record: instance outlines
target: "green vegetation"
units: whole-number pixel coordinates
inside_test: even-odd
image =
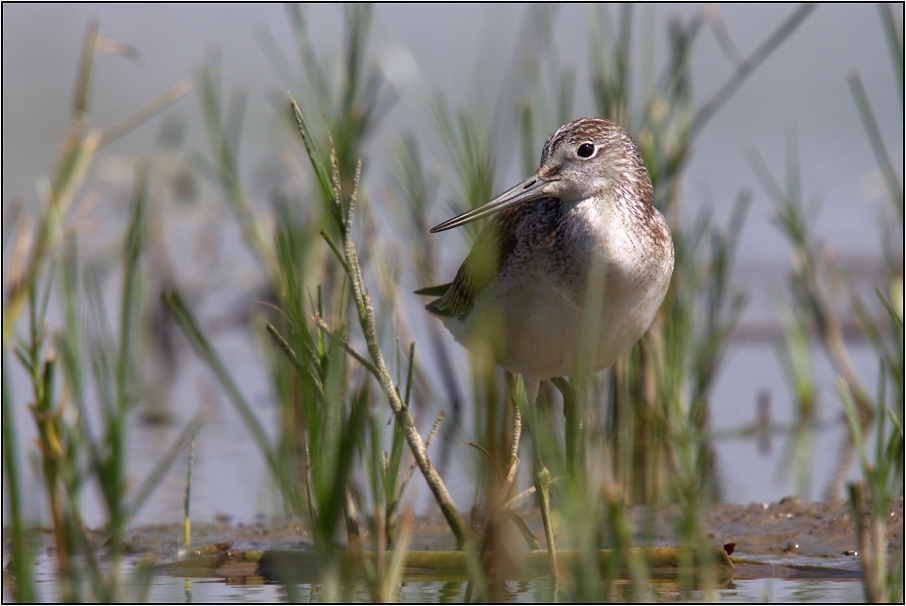
[[[109,601],[137,597],[126,594],[119,564],[124,554],[124,537],[128,522],[144,504],[190,436],[202,423],[196,416],[173,444],[164,451],[158,464],[141,484],[129,488],[126,473],[126,422],[136,406],[138,386],[134,369],[143,362],[136,346],[142,295],[143,268],[141,260],[145,240],[148,196],[148,165],[138,163],[132,206],[118,261],[121,274],[118,329],[112,328],[104,295],[105,269],[101,263],[82,261],[78,230],[72,227],[73,207],[86,202],[78,197],[100,148],[191,90],[191,85],[183,82],[121,124],[105,130],[91,127],[89,111],[91,73],[99,42],[96,22],[88,27],[77,84],[71,125],[52,179],[44,181],[42,216],[32,229],[23,216],[8,279],[4,311],[3,356],[3,407],[4,469],[10,490],[16,599],[28,602],[35,594],[32,566],[35,545],[26,528],[35,522],[22,509],[21,454],[16,451],[15,414],[22,406],[16,403],[8,380],[8,355],[14,354],[29,376],[32,391],[29,410],[39,436],[38,449],[45,501],[53,535],[61,601]],[[101,565],[95,540],[83,521],[80,497],[88,484],[98,483],[107,518],[105,529],[110,566]],[[63,312],[63,325],[51,330],[48,311],[53,301]],[[141,565],[133,575],[134,587],[146,587],[151,568]],[[24,327],[24,336],[16,335]]]
[[[682,211],[683,175],[698,136],[735,91],[807,18],[813,7],[799,6],[736,67],[714,96],[699,104],[691,94],[690,50],[705,27],[722,28],[719,15],[699,15],[670,27],[666,73],[654,79],[654,56],[633,57],[633,37],[640,34],[653,49],[653,14],[626,4],[613,19],[606,7],[591,9],[592,72],[583,79],[551,52],[548,8],[532,9],[533,34],[545,42],[528,63],[521,105],[493,116],[437,98],[432,106],[448,172],[464,206],[477,207],[497,193],[500,154],[491,135],[505,119],[519,124],[524,165],[533,171],[545,136],[572,117],[577,85],[588,85],[598,114],[622,124],[638,143],[654,184],[656,204],[670,222],[677,256],[673,281],[658,317],[642,341],[605,373],[542,385],[537,407],[527,406],[521,381],[477,357],[469,357],[469,381],[456,382],[452,340],[433,323],[416,347],[403,304],[402,274],[423,286],[437,283],[439,254],[428,232],[438,199],[435,180],[420,156],[428,138],[406,133],[388,167],[395,169],[397,195],[369,195],[361,171],[373,161],[366,145],[396,98],[370,55],[371,7],[356,4],[345,9],[345,45],[336,64],[317,55],[302,8],[287,9],[300,65],[294,66],[267,31],[258,37],[265,58],[292,90],[282,117],[289,153],[279,154],[291,171],[312,176],[307,183],[283,190],[266,212],[254,205],[243,181],[239,153],[244,99],[235,95],[224,104],[216,60],[117,126],[97,130],[90,122],[91,75],[99,43],[96,23],[88,27],[70,128],[54,174],[44,181],[42,213],[35,225],[4,210],[4,249],[8,243],[3,328],[3,471],[15,600],[34,600],[35,517],[23,509],[23,459],[37,456],[43,504],[53,535],[61,601],[141,600],[151,568],[140,565],[127,581],[121,567],[128,524],[202,426],[206,413],[198,412],[166,449],[148,477],[131,487],[127,476],[129,424],[146,398],[143,370],[155,353],[146,336],[148,320],[160,304],[215,377],[260,450],[285,512],[311,531],[323,600],[350,600],[355,580],[363,578],[373,601],[395,601],[415,525],[404,495],[415,471],[423,475],[447,524],[468,582],[465,599],[501,600],[504,566],[517,550],[506,527],[514,524],[531,550],[543,548],[521,516],[519,417],[550,473],[560,542],[571,551],[548,598],[587,602],[626,597],[625,576],[633,599],[648,601],[652,595],[650,562],[638,549],[654,539],[632,527],[626,505],[676,503],[680,591],[714,586],[720,573],[708,559],[696,568],[695,554],[710,550],[701,508],[722,496],[708,423],[709,397],[746,301],[729,283],[752,194],[740,190],[727,226],[717,226],[707,212],[691,220]],[[749,154],[753,170],[775,205],[777,224],[793,248],[795,284],[778,348],[798,409],[793,438],[801,485],[807,484],[817,389],[811,371],[811,337],[819,338],[840,376],[839,391],[864,479],[848,489],[855,512],[871,511],[872,524],[859,530],[867,598],[902,600],[903,570],[888,567],[884,525],[892,497],[903,494],[903,265],[887,247],[888,292],[880,294],[891,321],[878,323],[840,268],[828,265],[805,217],[796,150],[790,144],[785,187],[775,180],[756,151]],[[227,360],[199,322],[193,296],[153,274],[149,241],[158,245],[149,190],[156,168],[154,157],[136,163],[129,219],[115,253],[87,246],[79,222],[98,151],[195,87],[210,150],[192,155],[191,173],[206,178],[231,214],[261,274],[263,300],[250,320],[277,404],[275,431],[270,434]],[[830,280],[847,283],[848,302],[880,361],[879,390],[873,398],[854,370],[842,336],[840,302]],[[903,185],[884,148],[860,79],[852,74],[849,83],[891,199],[894,219],[887,243],[902,241]],[[474,457],[475,504],[465,520],[452,501],[441,474],[452,436],[464,431],[474,447],[456,455]],[[99,486],[107,523],[97,533],[86,528],[80,507],[87,488]],[[902,106],[902,24],[882,8],[899,82]],[[392,201],[406,237],[390,244],[375,218]],[[15,417],[27,410],[39,439],[35,448],[16,437]],[[292,602],[299,597],[290,559],[274,568]],[[8,373],[16,360],[28,375],[30,394],[14,394]],[[185,495],[184,547],[191,548],[191,455]],[[474,407],[473,427],[462,430],[463,406]],[[875,424],[874,461],[864,437]],[[435,421],[430,402],[450,403]],[[402,263],[381,253],[400,246]],[[584,343],[578,357],[593,355],[595,343]],[[426,359],[442,376],[429,380]]]

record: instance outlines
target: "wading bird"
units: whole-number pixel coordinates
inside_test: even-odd
[[[620,126],[601,118],[582,118],[560,127],[544,143],[538,172],[482,206],[437,225],[430,232],[441,232],[493,214],[451,283],[418,290],[417,294],[438,296],[426,308],[441,320],[454,338],[474,354],[489,358],[506,369],[522,376],[529,404],[534,407],[541,381],[606,369],[642,337],[652,322],[665,296],[674,266],[673,242],[666,220],[653,205],[651,181],[636,144]],[[552,566],[556,562],[547,486],[550,476],[541,462],[535,445],[535,479]]]

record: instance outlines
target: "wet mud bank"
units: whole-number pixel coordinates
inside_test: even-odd
[[[850,506],[846,501],[813,503],[794,498],[788,498],[776,503],[756,503],[745,505],[721,504],[709,505],[703,509],[703,521],[712,545],[736,544],[732,556],[736,579],[776,577],[781,578],[805,578],[812,577],[858,579],[861,573],[854,520]],[[218,554],[260,551],[309,551],[313,549],[310,535],[297,523],[262,519],[247,523],[221,516],[211,523],[194,525],[193,544],[208,550],[206,554],[214,563]],[[680,511],[677,506],[648,507],[634,506],[629,508],[636,528],[636,544],[641,547],[659,547],[677,545],[676,529]],[[136,528],[131,531],[127,547],[133,558],[173,563],[177,558],[178,542],[182,529],[180,524]],[[416,519],[410,551],[452,551],[456,544],[440,514]],[[889,512],[887,538],[890,562],[903,558],[903,497],[895,500]],[[530,510],[525,512],[526,521],[536,532],[541,530],[540,516]],[[257,567],[250,564],[241,568],[247,574],[256,574]],[[523,549],[517,534],[513,536],[514,549]],[[568,541],[564,541],[563,548],[569,549]]]

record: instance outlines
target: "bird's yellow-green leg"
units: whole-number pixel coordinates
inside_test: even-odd
[[[575,387],[563,377],[556,377],[550,380],[555,385],[562,395],[564,404],[566,457],[567,469],[570,480],[574,481],[584,476],[584,446],[585,442],[584,409],[583,403]]]

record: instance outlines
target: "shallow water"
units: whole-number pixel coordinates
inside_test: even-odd
[[[826,578],[759,578],[733,581],[726,587],[710,592],[695,590],[683,597],[675,583],[664,582],[652,583],[651,588],[658,603],[682,600],[695,602],[713,598],[726,603],[775,602],[788,603],[841,603],[864,602],[865,598],[861,582],[853,579],[842,580]],[[222,602],[253,603],[286,602],[288,592],[282,585],[255,577],[245,577],[233,579],[187,579],[165,576],[154,576],[148,589],[147,601],[155,603],[218,603]],[[401,584],[398,600],[404,603],[462,603],[465,597],[466,583],[462,581],[444,582],[432,581],[426,582],[408,581]],[[509,602],[532,603],[549,601],[550,580],[540,579],[532,581],[506,582],[504,599]],[[36,589],[38,602],[58,601],[58,589],[49,558],[43,557],[36,575]],[[295,585],[296,598],[302,601],[327,601],[321,586],[310,584]],[[351,591],[351,599],[356,602],[371,602],[366,585],[359,583]],[[614,598],[631,599],[626,586],[621,583],[615,589]],[[4,588],[5,602],[10,600],[9,588]],[[561,601],[567,600],[569,596],[561,595]],[[126,592],[139,589],[126,587]]]
[[[848,603],[865,601],[861,582],[818,579],[758,579],[733,582],[728,587],[715,591],[717,601],[730,603],[773,602],[812,603]],[[282,586],[270,583],[256,586],[244,585],[232,585],[226,582],[205,580],[191,582],[192,601],[197,603],[230,601],[253,602],[286,601],[286,592]],[[465,582],[442,583],[438,582],[407,582],[400,588],[399,601],[405,603],[423,603],[462,602],[466,588]],[[521,603],[533,603],[547,601],[550,589],[549,581],[544,580],[521,582],[507,582],[506,587],[506,601]],[[153,601],[180,601],[186,598],[182,579],[156,578],[149,598]],[[657,602],[674,601],[682,598],[675,584],[654,584],[653,589]],[[302,601],[320,600],[318,588],[311,585],[299,585],[298,590]],[[370,600],[363,585],[355,591],[354,600],[366,602]],[[701,601],[705,599],[704,591],[692,591],[688,601]]]

